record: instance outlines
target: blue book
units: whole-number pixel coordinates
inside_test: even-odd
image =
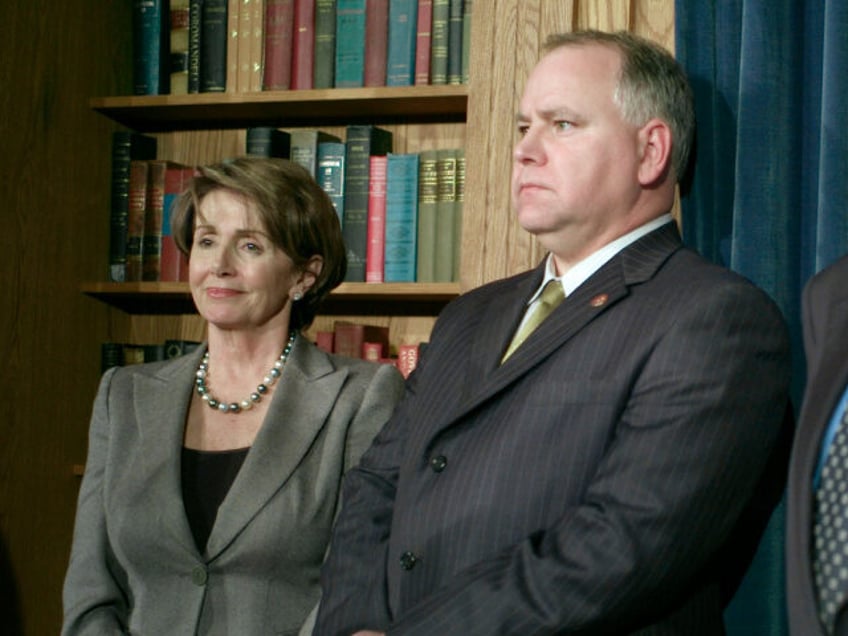
[[[417,39],[417,22],[418,4],[417,0],[392,0],[389,13],[386,86],[410,86],[414,84],[416,43]]]
[[[318,183],[330,198],[336,210],[340,223],[342,223],[344,210],[344,179],[345,157],[345,144],[341,142],[326,141],[318,143],[317,150],[317,170],[315,178]]]
[[[336,7],[336,37],[335,60],[335,87],[364,87],[365,49],[366,15],[366,0],[338,0]]]
[[[386,204],[384,278],[385,282],[415,282],[416,278],[419,154],[389,154],[387,160]]]
[[[170,13],[168,0],[133,0],[132,23],[133,55],[133,94],[138,95],[149,95],[168,94],[170,90]]]

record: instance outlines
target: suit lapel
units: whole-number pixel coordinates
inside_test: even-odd
[[[343,386],[348,373],[346,369],[336,370],[327,357],[304,338],[299,335],[276,388],[265,420],[243,465],[221,506],[207,544],[207,558],[212,559],[224,550],[290,478],[307,453],[324,424]]]
[[[475,408],[526,374],[563,346],[587,325],[611,308],[628,295],[630,286],[649,280],[674,251],[682,246],[675,224],[669,223],[635,242],[611,259],[560,304],[557,308],[516,351],[505,364],[500,365],[500,358],[520,319],[528,299],[542,281],[544,263],[532,275],[517,283],[514,293],[508,297],[492,298],[492,316],[500,314],[494,305],[504,304],[518,309],[502,312],[503,318],[482,322],[490,325],[481,329],[481,334],[474,344],[475,349],[483,350],[488,346],[489,352],[480,354],[479,359],[484,360],[486,366],[478,376],[483,381],[468,397],[451,421]]]
[[[194,385],[194,371],[206,347],[200,347],[193,354],[176,359],[173,363],[162,368],[154,375],[137,375],[134,381],[134,399],[135,419],[138,423],[146,474],[138,477],[147,481],[151,501],[155,502],[154,510],[158,510],[164,525],[184,548],[193,554],[198,554],[188,523],[183,503],[180,468],[185,423]]]

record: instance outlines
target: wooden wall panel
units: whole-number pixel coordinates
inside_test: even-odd
[[[0,100],[0,193],[3,227],[0,251],[0,381],[6,396],[0,416],[0,542],[8,553],[10,566],[0,573],[0,633],[58,634],[61,617],[61,587],[66,567],[79,479],[70,468],[84,459],[89,416],[100,365],[99,344],[107,328],[108,308],[78,292],[80,280],[104,279],[107,269],[108,221],[110,169],[110,132],[117,127],[88,108],[88,97],[129,91],[129,38],[115,38],[114,33],[130,33],[130,2],[107,3],[94,10],[87,1],[9,0],[3,3],[3,36],[0,40],[3,78]],[[22,626],[11,616],[22,615]]]

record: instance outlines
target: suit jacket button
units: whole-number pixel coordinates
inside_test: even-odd
[[[409,551],[406,551],[401,555],[400,560],[400,565],[403,570],[408,571],[412,569],[417,564],[418,560],[415,554]]]
[[[447,464],[447,458],[443,455],[439,455],[432,458],[430,462],[432,470],[437,473],[442,472],[445,468]]]
[[[193,583],[198,586],[202,586],[206,584],[208,576],[206,568],[203,566],[198,566],[193,569],[191,576]]]

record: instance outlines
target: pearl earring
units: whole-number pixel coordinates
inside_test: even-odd
[[[293,300],[296,302],[301,300],[302,299],[302,295],[301,292],[297,291],[293,293]]]

